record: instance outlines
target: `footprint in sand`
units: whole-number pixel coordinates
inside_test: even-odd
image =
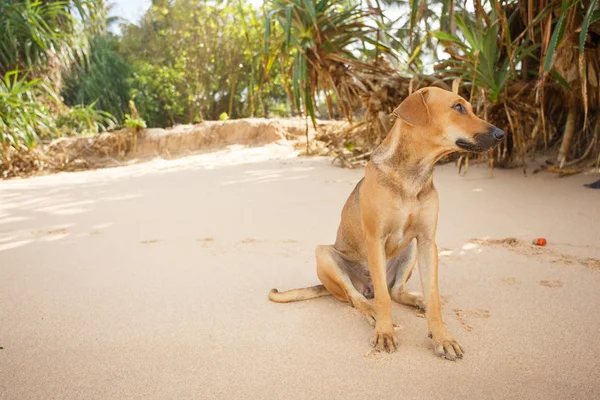
[[[196,239],[196,241],[201,243],[202,247],[206,248],[207,246],[208,248],[209,244],[215,241],[215,239],[211,237],[206,237],[204,238]]]
[[[588,257],[580,259],[580,263],[587,267],[591,269],[598,270],[600,270],[600,260],[594,258]]]
[[[393,359],[390,354],[386,352],[382,352],[375,349],[371,349],[363,356],[369,359],[375,360],[380,363],[391,364]]]
[[[259,239],[253,238],[245,238],[240,241],[241,244],[259,244],[264,242],[265,241]],[[248,254],[256,254],[254,255],[264,254],[264,252],[246,248],[242,250],[242,251]]]
[[[263,240],[252,238],[245,238],[241,240],[241,243],[245,244],[260,243],[264,242]],[[285,239],[279,241],[280,243],[289,244],[293,244],[298,243],[298,241],[293,239]]]
[[[147,240],[143,240],[138,243],[145,244],[150,244],[155,243],[159,241],[159,239],[151,239]]]
[[[539,281],[539,283],[540,285],[545,286],[550,288],[563,287],[563,282],[562,282],[558,280],[543,280]]]
[[[473,327],[468,323],[468,319],[477,318],[490,318],[490,314],[488,310],[480,309],[465,310],[457,308],[455,308],[454,311],[457,319],[462,326],[469,332],[473,331]]]
[[[296,255],[298,251],[295,246],[289,246],[299,243],[298,241],[293,239],[271,240],[267,240],[252,238],[245,238],[240,241],[241,244],[248,245],[258,245],[271,244],[275,246],[278,255],[288,257],[292,257]],[[263,255],[268,253],[272,255],[273,251],[268,251],[265,253],[265,250],[257,250],[256,251],[257,247],[248,246],[241,250],[248,254]],[[283,245],[289,245],[284,247]]]
[[[581,257],[574,255],[564,253],[552,248],[537,246],[530,242],[515,238],[510,237],[503,239],[481,239],[477,238],[469,240],[472,243],[480,245],[506,248],[520,255],[538,258],[543,257],[549,262],[558,263],[566,265],[577,263],[595,270],[600,269],[600,259],[589,257]],[[563,243],[562,245],[570,246],[572,245]]]
[[[510,285],[514,285],[518,284],[517,279],[513,277],[505,277],[507,278],[503,278],[502,281],[505,284]]]
[[[68,234],[68,230],[65,228],[57,228],[59,229],[45,230],[33,231],[31,235],[38,236],[61,235],[63,235]]]

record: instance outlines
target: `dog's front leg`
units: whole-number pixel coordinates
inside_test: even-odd
[[[437,246],[434,240],[428,235],[423,235],[417,238],[418,251],[419,255],[418,262],[419,264],[420,276],[426,307],[426,318],[433,342],[435,355],[450,360],[454,360],[463,356],[463,351],[460,345],[452,337],[448,331],[442,319],[440,299],[438,285],[438,257]]]
[[[370,273],[373,282],[376,317],[375,334],[371,341],[371,345],[380,351],[394,352],[398,344],[396,336],[394,332],[392,320],[391,299],[387,286],[385,260],[386,262],[384,246],[380,237],[373,236],[367,237],[368,255],[368,261]]]

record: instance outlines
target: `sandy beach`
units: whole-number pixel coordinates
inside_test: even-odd
[[[579,175],[562,179],[547,173],[524,176],[520,170],[496,170],[493,179],[487,166],[472,166],[463,178],[452,164],[436,168],[435,181],[440,193],[440,212],[437,241],[440,252],[440,290],[444,301],[443,316],[450,331],[466,350],[465,359],[453,363],[434,356],[424,319],[414,310],[394,303],[393,310],[400,346],[394,354],[373,353],[369,345],[372,329],[358,312],[330,297],[289,304],[269,303],[267,292],[317,284],[314,256],[315,245],[333,243],[343,203],[364,171],[333,168],[326,158],[298,158],[291,147],[274,144],[258,148],[240,148],[168,161],[161,160],[124,167],[0,182],[0,400],[54,399],[546,399],[600,399],[600,191],[583,188],[599,175]],[[546,237],[549,246],[536,249],[529,244],[533,238]],[[414,273],[408,288],[420,292],[418,275]]]

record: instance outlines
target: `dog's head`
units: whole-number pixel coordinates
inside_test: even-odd
[[[394,114],[410,126],[428,128],[422,132],[428,135],[427,142],[443,151],[465,151],[482,152],[490,149],[504,139],[505,132],[481,119],[474,114],[471,104],[458,95],[436,87],[429,87],[418,90],[409,96],[394,110]]]

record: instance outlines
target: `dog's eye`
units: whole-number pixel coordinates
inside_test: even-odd
[[[466,110],[464,106],[462,104],[458,103],[453,106],[454,109],[462,114],[466,114]]]

